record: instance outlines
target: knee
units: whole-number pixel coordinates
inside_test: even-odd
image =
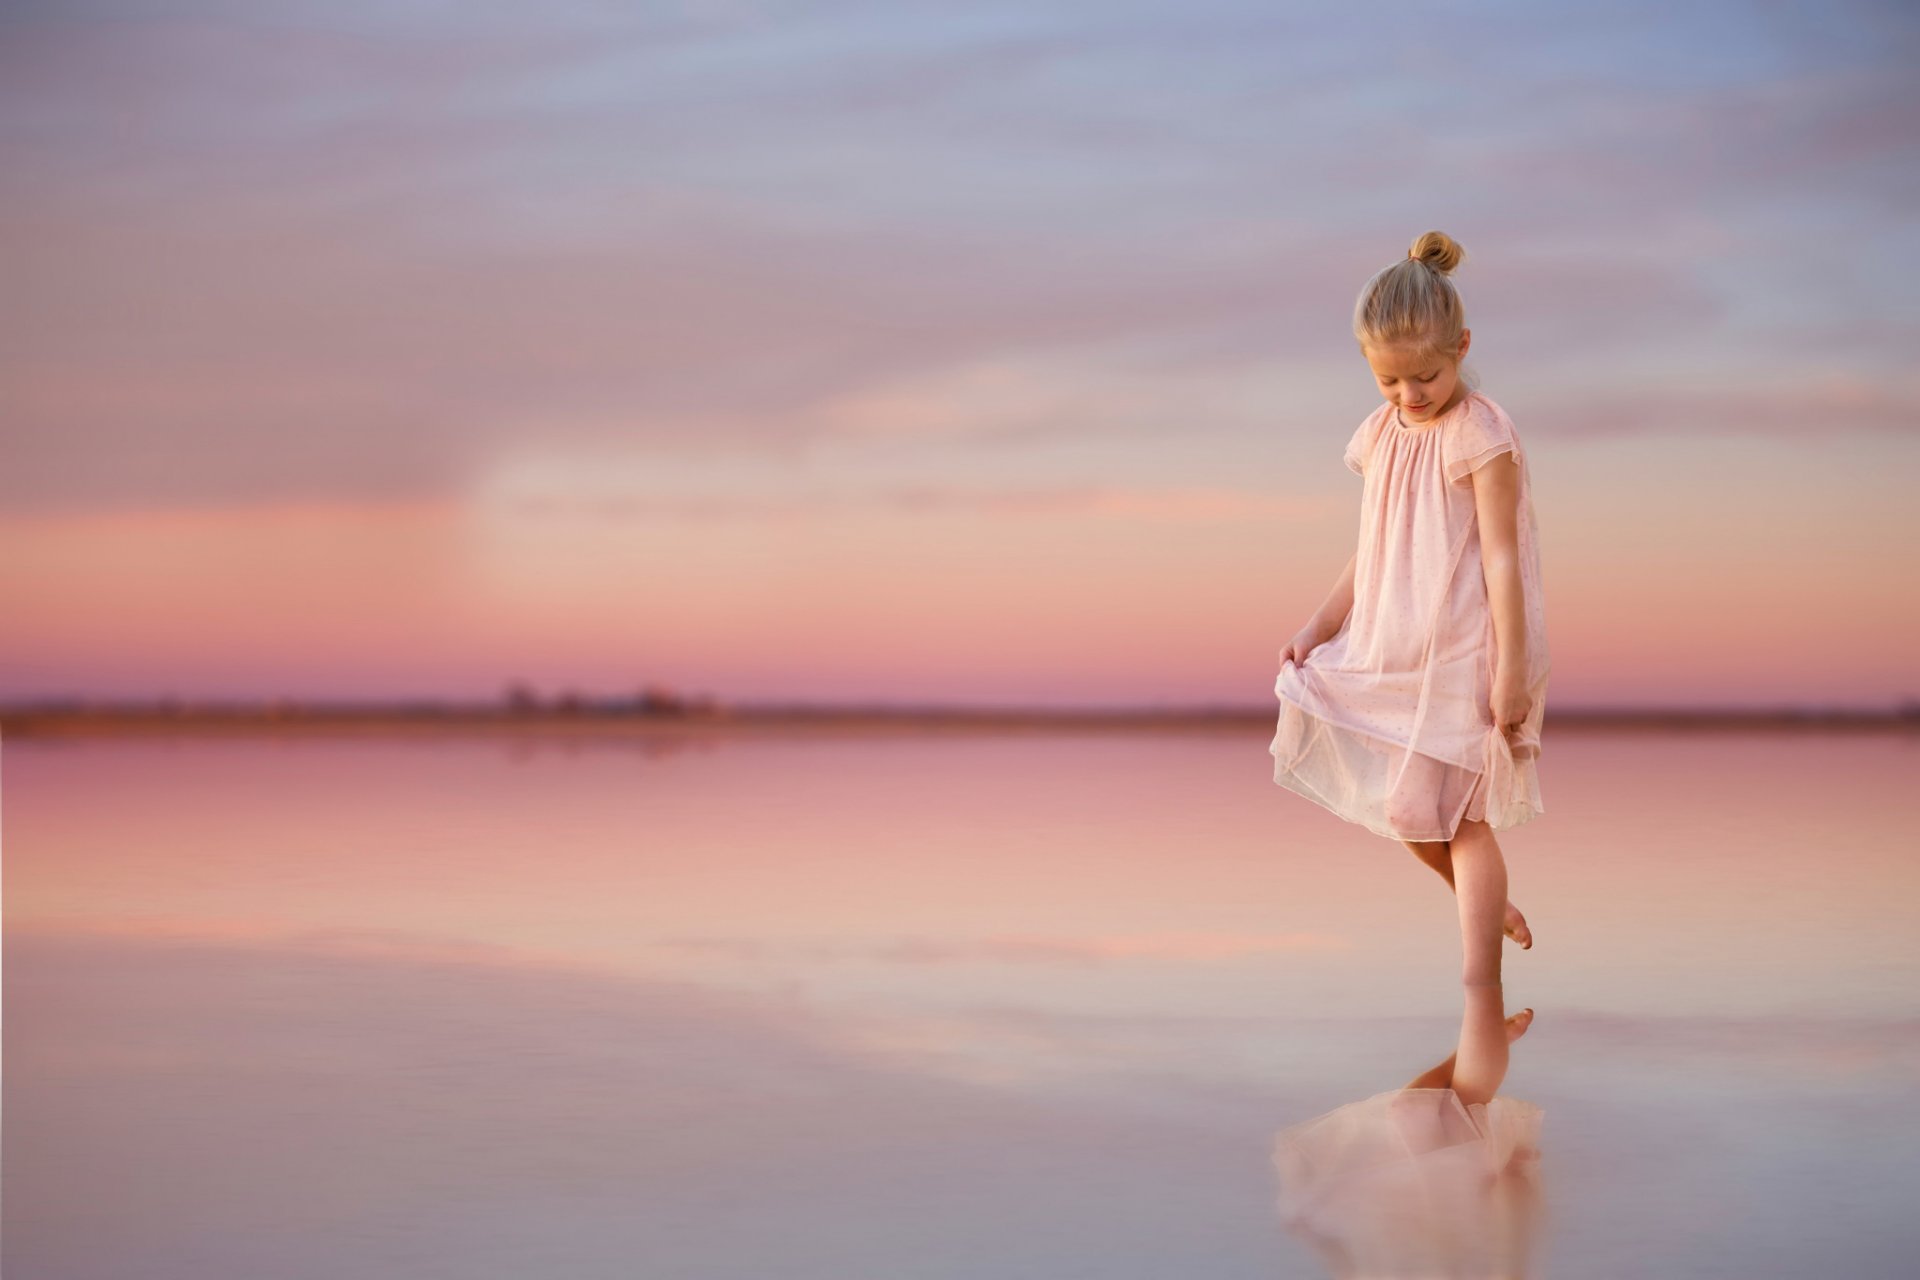
[[[1384,815],[1390,827],[1395,830],[1427,830],[1444,829],[1444,821],[1430,797],[1402,794],[1388,795],[1384,808]],[[1422,846],[1445,848],[1448,841],[1418,840],[1398,837],[1417,853],[1422,852]]]
[[[1495,843],[1493,829],[1485,821],[1462,818],[1457,825],[1451,847],[1457,850],[1464,848],[1470,849],[1486,847]]]

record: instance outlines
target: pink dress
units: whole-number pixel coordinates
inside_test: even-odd
[[[1280,1184],[1278,1206],[1285,1229],[1316,1249],[1334,1275],[1359,1279],[1463,1277],[1478,1280],[1534,1274],[1531,1259],[1548,1218],[1540,1168],[1543,1109],[1531,1102],[1499,1095],[1484,1103],[1465,1104],[1451,1088],[1408,1088],[1383,1092],[1281,1131],[1273,1141],[1272,1156]]]
[[[1353,607],[1337,633],[1298,662],[1283,662],[1275,686],[1281,710],[1271,747],[1275,782],[1380,835],[1410,841],[1450,841],[1463,817],[1500,829],[1516,826],[1543,811],[1537,770],[1549,667],[1537,537],[1526,454],[1505,410],[1476,390],[1429,424],[1408,427],[1387,402],[1362,421],[1346,448],[1345,462],[1364,478]],[[1520,466],[1517,535],[1527,639],[1531,712],[1510,737],[1494,725],[1490,702],[1498,648],[1482,561],[1472,472],[1509,451]]]

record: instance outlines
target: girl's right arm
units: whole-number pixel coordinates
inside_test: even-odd
[[[1290,660],[1299,663],[1314,649],[1337,633],[1350,612],[1354,601],[1354,583],[1357,561],[1356,551],[1320,608],[1307,623],[1280,652],[1281,664]]]

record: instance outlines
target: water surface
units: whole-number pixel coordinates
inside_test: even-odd
[[[1278,1128],[1407,1080],[1447,1054],[1460,1021],[1458,929],[1446,885],[1405,850],[1272,785],[1263,732],[851,733],[670,740],[345,739],[8,741],[4,749],[5,1267],[8,1277],[474,1276],[1290,1277],[1321,1272],[1275,1221],[1269,1143]],[[1541,773],[1548,812],[1502,840],[1537,946],[1506,951],[1508,1005],[1538,1010],[1502,1091],[1545,1107],[1543,1275],[1904,1276],[1914,1252],[1920,1025],[1913,739],[1892,734],[1551,732]]]

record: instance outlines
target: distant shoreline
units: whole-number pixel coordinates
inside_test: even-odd
[[[1267,708],[972,709],[968,708],[757,705],[642,710],[587,705],[568,709],[451,704],[227,704],[198,702],[131,706],[28,705],[0,708],[0,738],[154,735],[298,735],[343,733],[394,735],[640,735],[760,732],[1001,731],[1217,731],[1269,724],[1276,713]],[[1550,709],[1544,719],[1547,731],[1790,731],[1913,732],[1920,728],[1920,704],[1882,711],[1799,709]]]

